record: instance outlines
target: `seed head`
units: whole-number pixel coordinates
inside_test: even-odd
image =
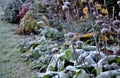
[[[120,24],[120,20],[115,20],[111,23],[114,25],[119,25]]]
[[[103,28],[101,31],[101,32],[103,35],[109,32],[108,28]]]
[[[64,11],[66,11],[70,8],[68,6],[64,5],[63,4],[62,9]]]
[[[97,22],[95,23],[101,25],[103,22],[103,20],[98,20],[94,21]]]
[[[117,1],[117,4],[120,5],[120,1]]]
[[[69,6],[70,8],[71,4],[70,2],[64,2],[64,6],[65,4],[68,8]]]
[[[93,13],[92,11],[93,16],[97,15],[96,14],[95,10]]]
[[[120,13],[119,11],[118,17],[120,17]]]
[[[74,38],[73,37],[75,34],[76,33],[70,32],[66,35],[70,38]]]
[[[76,45],[80,45],[84,43],[82,41],[78,41],[77,40]]]

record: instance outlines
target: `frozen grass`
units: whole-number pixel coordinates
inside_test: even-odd
[[[20,46],[23,42],[24,39],[20,39],[20,37],[19,36],[14,34],[13,30],[15,29],[15,26],[12,25],[4,22],[0,22],[0,78],[36,78],[34,73],[36,72],[31,71],[30,68],[27,67],[27,66],[20,56],[21,55],[20,50]]]

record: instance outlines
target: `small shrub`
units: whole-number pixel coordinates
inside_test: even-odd
[[[7,8],[3,11],[5,12],[4,16],[4,20],[9,22],[12,23],[17,23],[21,20],[20,19],[18,15],[20,6],[21,8],[22,2],[21,4],[20,0],[16,0],[18,1],[14,0],[9,3],[8,4],[6,7]]]

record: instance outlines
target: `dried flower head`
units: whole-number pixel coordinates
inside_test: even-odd
[[[108,28],[102,28],[101,32],[103,35],[109,32]]]
[[[119,25],[120,24],[120,20],[115,20],[111,23],[114,25]]]
[[[118,17],[120,17],[120,11],[118,14]]]
[[[70,32],[66,35],[68,35],[68,37],[73,38],[73,36],[76,34],[72,32]]]
[[[78,41],[77,40],[76,45],[80,45],[84,43],[82,41]]]
[[[67,36],[67,34],[64,34],[65,39]]]
[[[117,4],[120,5],[120,1],[117,1]]]
[[[62,9],[64,11],[66,11],[70,8],[68,6],[64,5],[63,4]]]
[[[93,16],[96,16],[96,11],[94,11],[92,12]]]
[[[108,24],[104,23],[103,22],[101,26],[104,27],[108,27]]]
[[[96,24],[102,25],[103,21],[104,20],[96,20],[96,22],[95,20]]]
[[[71,6],[71,3],[67,1],[68,2],[64,2],[64,6],[65,5],[69,7]]]

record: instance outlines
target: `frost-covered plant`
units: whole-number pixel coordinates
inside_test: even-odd
[[[12,23],[18,23],[20,20],[19,15],[18,17],[19,11],[20,6],[21,8],[22,2],[21,4],[20,0],[14,0],[9,3],[8,4],[5,9],[4,12],[5,12],[4,15],[4,20]]]
[[[63,36],[61,34],[57,29],[48,27],[46,29],[41,32],[41,34],[45,36],[46,38],[54,40],[58,40]]]

